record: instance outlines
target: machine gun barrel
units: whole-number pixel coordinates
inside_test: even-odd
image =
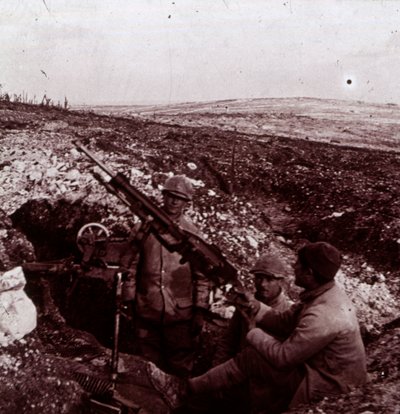
[[[218,285],[237,282],[237,271],[233,265],[226,259],[217,246],[208,243],[198,236],[182,229],[169,217],[167,213],[155,204],[144,194],[130,184],[129,179],[121,173],[115,174],[91,153],[80,141],[75,142],[76,147],[84,153],[112,179],[105,181],[99,174],[94,175],[108,191],[118,196],[130,209],[135,215],[139,217],[149,230],[160,242],[167,249],[172,252],[178,252],[182,257],[183,262],[188,261],[214,280]]]
[[[128,179],[121,173],[115,173],[102,162],[85,146],[79,141],[75,141],[76,147],[85,154],[110,177],[110,181],[106,181],[98,174],[94,174],[95,178],[110,192],[114,194],[119,198],[142,220],[148,220],[155,217],[165,226],[170,226],[171,220],[165,212],[160,208],[152,203],[152,201],[145,195],[132,186],[130,184]],[[175,236],[179,237],[178,233],[171,236]],[[173,228],[169,229],[173,232]]]
[[[111,177],[113,177],[117,174],[114,174],[112,170],[111,170],[103,163],[85,146],[79,141],[74,141],[74,145],[81,151],[84,153],[93,161],[105,172]]]

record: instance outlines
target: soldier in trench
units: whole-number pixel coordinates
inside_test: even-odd
[[[276,311],[283,312],[289,309],[295,303],[286,295],[286,290],[288,286],[288,270],[281,258],[276,254],[268,253],[260,256],[255,262],[250,272],[254,277],[255,291],[255,298],[259,301],[267,305]],[[213,366],[218,365],[232,358],[246,346],[246,336],[249,329],[249,319],[246,314],[238,305],[229,323],[227,330],[217,344],[213,360]],[[246,412],[250,407],[250,399],[253,407],[261,405],[266,398],[270,398],[271,393],[278,394],[280,389],[266,389],[253,380],[248,383],[245,388],[242,383],[229,392],[221,393],[215,400],[214,407],[218,406],[220,400],[223,400],[222,405],[218,412],[231,412],[239,407],[241,412]]]
[[[130,275],[125,284],[124,300],[134,300],[135,328],[136,333],[135,337],[139,354],[167,371],[180,376],[188,376],[193,369],[196,340],[202,328],[204,312],[209,306],[210,285],[208,279],[198,270],[188,263],[180,263],[181,255],[177,252],[172,253],[162,246],[153,234],[141,235],[139,226],[132,231],[131,240],[139,238],[139,253],[130,265]],[[191,200],[194,192],[190,181],[185,175],[175,175],[166,180],[163,189],[163,209],[180,227],[193,233],[200,234],[198,230],[184,213],[185,208]]]
[[[341,255],[335,247],[325,242],[309,243],[299,250],[295,267],[295,284],[304,289],[300,296],[300,301],[284,312],[276,312],[268,306],[251,298],[247,313],[250,326],[256,326],[247,333],[247,346],[234,357],[199,376],[185,381],[164,373],[151,363],[148,370],[153,385],[164,397],[171,407],[179,407],[186,401],[201,396],[203,400],[217,392],[229,390],[233,387],[251,380],[255,380],[266,388],[279,387],[282,392],[279,396],[280,405],[274,405],[277,401],[265,400],[263,405],[252,412],[263,413],[279,413],[303,403],[314,403],[326,396],[332,396],[347,392],[366,382],[366,356],[354,307],[343,290],[337,285],[334,279],[341,264]]]
[[[270,253],[261,255],[256,261],[250,271],[254,278],[255,290],[255,298],[275,310],[280,312],[288,310],[294,302],[290,300],[285,291],[288,278],[288,272],[283,262],[279,256],[275,254]],[[214,366],[226,361],[236,355],[240,350],[244,348],[246,341],[246,335],[249,329],[249,320],[238,306],[237,307],[230,321],[226,332],[218,343],[216,349],[213,360]]]

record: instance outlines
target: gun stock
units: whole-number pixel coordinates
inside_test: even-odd
[[[117,196],[120,200],[126,204],[135,215],[148,226],[149,230],[160,242],[165,247],[171,252],[178,252],[182,257],[183,262],[188,261],[214,280],[218,285],[237,282],[237,271],[233,265],[226,259],[217,246],[208,243],[196,235],[182,229],[175,223],[170,218],[161,208],[156,205],[144,194],[130,184],[129,179],[121,173],[116,174],[93,155],[91,151],[80,142],[76,141],[75,146],[92,160],[107,176],[108,181],[99,174],[93,173],[94,177],[105,187],[107,191]]]

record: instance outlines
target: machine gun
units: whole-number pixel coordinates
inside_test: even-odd
[[[91,153],[89,149],[80,142],[76,140],[75,144],[78,149],[85,154],[106,174],[106,178],[99,174],[94,173],[95,178],[111,193],[115,194],[142,222],[147,231],[153,234],[166,249],[171,252],[178,252],[182,257],[182,262],[189,262],[203,272],[209,277],[218,285],[229,283],[237,285],[238,281],[237,275],[237,271],[233,265],[226,259],[217,246],[208,243],[198,236],[181,228],[159,207],[155,204],[144,194],[130,184],[128,178],[121,173],[115,174]]]

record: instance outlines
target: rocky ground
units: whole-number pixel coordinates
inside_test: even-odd
[[[0,219],[0,266],[2,271],[32,260],[54,260],[78,255],[75,240],[79,227],[88,222],[97,221],[106,225],[115,237],[124,237],[135,220],[130,212],[100,186],[91,174],[92,164],[74,148],[73,140],[79,139],[111,168],[125,173],[134,184],[156,201],[160,199],[159,185],[171,173],[184,173],[192,179],[196,189],[194,202],[188,212],[210,241],[218,245],[229,259],[236,265],[245,284],[251,285],[247,271],[256,256],[266,250],[278,250],[291,264],[296,247],[305,240],[329,240],[344,253],[344,266],[339,278],[357,307],[367,349],[370,380],[366,386],[338,400],[327,399],[312,407],[302,407],[297,413],[400,413],[398,400],[400,357],[399,287],[400,275],[400,161],[396,128],[400,112],[397,106],[376,107],[353,103],[307,101],[308,113],[304,113],[304,101],[272,101],[269,109],[236,102],[224,103],[223,110],[228,114],[239,107],[246,113],[222,118],[220,106],[202,111],[194,125],[190,114],[199,110],[186,106],[173,114],[141,113],[140,117],[97,114],[91,111],[79,112],[4,102],[0,103],[0,197],[2,213]],[[77,362],[96,361],[109,357],[107,349],[92,336],[68,327],[58,309],[46,295],[54,292],[52,279],[42,277],[28,282],[27,291],[39,309],[38,328],[26,338],[2,350],[0,369],[2,376],[0,412],[53,413],[84,412],[86,395],[71,375]],[[205,367],[212,352],[215,334],[221,331],[223,323],[210,320],[205,331],[199,366]],[[229,310],[216,300],[211,309],[223,316],[229,316]],[[242,126],[267,124],[256,133]],[[152,412],[163,412],[162,404],[159,400]],[[298,293],[292,285],[289,292],[294,299]],[[372,115],[380,119],[374,122],[365,122]],[[351,136],[358,137],[352,146]],[[363,137],[360,141],[360,124]]]

